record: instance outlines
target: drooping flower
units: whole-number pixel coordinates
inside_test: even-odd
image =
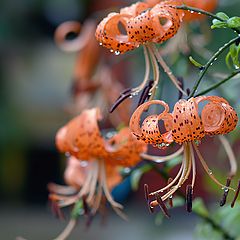
[[[192,173],[192,182],[187,188],[187,209],[191,212],[191,201],[195,182],[196,168],[194,150],[197,155],[204,169],[210,177],[215,183],[223,188],[226,193],[230,190],[235,190],[230,187],[230,182],[232,178],[236,173],[237,169],[236,160],[227,141],[221,136],[220,139],[229,157],[230,164],[231,168],[228,181],[226,185],[222,184],[217,180],[208,166],[198,148],[200,141],[207,135],[220,135],[226,134],[234,130],[239,120],[235,111],[224,98],[216,96],[202,96],[186,100],[181,99],[175,104],[173,112],[169,114],[169,107],[164,101],[156,100],[145,103],[138,107],[131,117],[130,124],[130,128],[135,136],[139,139],[156,147],[161,148],[167,147],[170,143],[174,142],[183,145],[173,156],[181,155],[183,147],[183,156],[180,169],[175,178],[166,186],[154,192],[148,193],[148,187],[146,186],[146,193],[151,211],[155,207],[159,205],[168,217],[167,209],[163,202],[172,197],[175,192],[183,185]],[[163,105],[164,109],[160,114],[151,115],[145,118],[140,127],[141,116],[143,112],[149,108],[153,104]],[[147,159],[157,161],[159,157],[148,156],[144,154]],[[206,103],[202,110],[199,116],[199,103]],[[170,158],[163,158],[160,162],[172,160]],[[159,128],[159,122],[163,122],[163,129]],[[155,195],[155,200],[150,201],[149,198]],[[224,205],[226,198],[225,193],[222,205]],[[162,195],[163,191],[166,193]]]
[[[112,70],[105,63],[108,56],[105,54],[101,54],[101,49],[94,36],[96,28],[96,22],[92,19],[88,19],[82,24],[75,21],[68,21],[63,23],[56,29],[55,36],[55,42],[63,51],[70,52],[76,52],[77,54],[73,73],[72,88],[73,103],[68,106],[68,111],[74,114],[81,112],[85,108],[99,107],[105,116],[111,105],[115,102],[115,98],[118,93],[124,89],[123,84],[116,80]],[[130,109],[127,101],[123,106],[122,106],[113,114],[108,118],[114,126],[117,126],[123,122],[127,124],[130,114]],[[71,39],[68,38],[74,34],[77,36]],[[115,87],[111,88],[113,82]]]
[[[121,178],[118,171],[118,167],[130,167],[134,166],[141,161],[140,154],[146,151],[146,143],[140,142],[133,136],[128,128],[124,128],[108,139],[106,139],[102,136],[98,127],[98,122],[101,118],[99,109],[95,108],[96,109],[85,110],[78,116],[73,119],[62,128],[58,132],[56,136],[56,144],[59,151],[71,155],[68,166],[65,173],[65,179],[68,184],[78,190],[76,194],[69,196],[65,196],[60,191],[56,191],[51,187],[51,191],[56,193],[50,194],[50,199],[57,201],[60,207],[70,205],[75,203],[83,198],[86,199],[86,203],[91,210],[91,214],[95,214],[98,209],[103,196],[105,196],[107,200],[116,212],[121,214],[122,205],[116,202],[111,195],[110,190],[120,182]]]
[[[101,45],[109,49],[117,55],[122,54],[143,45],[146,68],[145,77],[141,84],[137,87],[125,91],[121,94],[116,103],[111,110],[112,112],[125,98],[135,96],[142,90],[141,102],[143,102],[151,95],[150,99],[154,97],[155,91],[159,81],[159,74],[158,61],[168,75],[170,79],[179,90],[184,94],[186,94],[181,88],[178,80],[174,76],[159,53],[155,43],[161,43],[173,37],[177,32],[180,26],[180,24],[184,15],[183,11],[175,9],[175,5],[181,5],[182,1],[180,0],[167,0],[157,4],[151,8],[148,3],[138,2],[128,7],[121,9],[119,13],[111,13],[99,23],[95,35],[100,44]],[[154,74],[154,79],[150,81],[149,77],[150,75],[150,63]]]

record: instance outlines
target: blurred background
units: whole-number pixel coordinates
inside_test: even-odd
[[[60,24],[68,20],[75,20],[81,22],[91,16],[103,16],[120,6],[127,6],[132,2],[125,0],[121,1],[113,0],[44,0],[38,1],[22,0],[18,1],[8,0],[3,0],[0,4],[0,138],[0,239],[8,240],[13,239],[20,235],[27,239],[53,239],[67,223],[53,218],[48,203],[48,192],[46,187],[49,182],[63,183],[63,175],[65,159],[58,154],[55,145],[55,132],[72,117],[66,109],[72,102],[71,87],[74,66],[76,58],[76,53],[65,53],[58,48],[53,39],[55,29]],[[193,214],[189,215],[184,211],[184,207],[172,211],[172,218],[163,222],[160,226],[155,224],[155,216],[149,214],[143,198],[142,185],[138,193],[117,193],[126,206],[126,212],[129,216],[131,222],[124,222],[109,211],[109,218],[103,225],[100,219],[96,219],[90,229],[86,230],[82,223],[69,239],[130,239],[134,240],[153,239],[193,239],[196,225],[200,220]],[[144,73],[141,67],[144,63],[141,49],[123,56],[118,56],[120,62],[131,62],[131,68],[127,74],[131,82],[125,84],[132,86],[142,78]],[[230,81],[227,88],[230,91],[224,91],[224,87],[218,90],[239,110],[239,81]],[[231,38],[231,31],[228,35],[224,30],[215,30],[207,47],[211,51],[215,51],[223,43]],[[191,87],[198,71],[190,70],[186,59],[174,63],[175,72],[184,70],[181,74],[186,75],[186,85]],[[239,15],[240,4],[238,0],[226,1],[220,1],[218,11],[222,10],[232,16]],[[161,97],[166,101],[172,103],[178,99],[171,99],[171,87],[165,86]],[[239,156],[239,135],[231,135],[235,151]],[[199,191],[208,202],[214,197],[202,186]],[[215,149],[219,157],[216,141],[210,139],[210,144],[202,148]],[[220,60],[215,69],[221,72],[226,68],[224,60]],[[219,171],[223,180],[227,171],[222,165],[218,163]],[[206,151],[206,157],[214,158],[217,154],[212,151]],[[146,175],[142,181],[146,181],[150,184],[151,180]],[[130,185],[126,182],[125,187],[130,189]],[[207,184],[205,179],[200,182]],[[113,54],[112,58],[117,58]]]

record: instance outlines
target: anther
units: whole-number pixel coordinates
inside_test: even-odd
[[[51,203],[51,209],[56,218],[58,218],[62,220],[65,219],[64,215],[63,213],[58,205],[58,203],[54,200],[52,200]]]
[[[238,187],[233,200],[231,204],[232,209],[233,208],[238,197],[240,190],[240,181],[239,179],[238,186]]]
[[[184,90],[184,79],[181,77],[177,77],[178,81],[179,84],[178,84],[180,88]],[[183,94],[180,90],[179,93],[178,99],[180,100],[182,98]]]
[[[120,96],[115,102],[112,106],[110,110],[108,111],[111,113],[122,103],[125,99],[131,96],[131,93],[123,93],[125,94],[121,94]]]
[[[157,202],[165,216],[169,218],[170,216],[170,215],[166,206],[162,200],[161,196],[157,193],[155,195]]]
[[[145,199],[147,201],[148,207],[150,212],[153,213],[154,212],[154,208],[151,206],[149,196],[149,192],[148,185],[146,184],[144,184]]]
[[[190,90],[188,87],[186,90],[187,95],[189,96],[191,91]]]
[[[229,177],[228,176],[225,187],[224,188],[224,192],[221,200],[220,201],[220,206],[224,206],[226,202],[229,190],[228,187],[230,186],[231,182],[231,178]]]
[[[187,185],[186,192],[186,208],[187,212],[192,212],[192,202],[193,190],[191,185]]]
[[[168,199],[169,205],[172,209],[173,206],[173,200],[171,195]],[[169,178],[167,183],[168,185],[174,180],[172,178]],[[171,189],[169,187],[168,193]]]
[[[153,80],[150,80],[146,86],[145,86],[139,99],[138,106],[139,106],[144,103],[144,102],[150,98],[149,92],[152,87],[152,86],[154,82]]]

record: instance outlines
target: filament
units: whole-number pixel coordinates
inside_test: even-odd
[[[150,155],[145,153],[141,153],[141,157],[147,160],[149,160],[153,161],[157,163],[160,163],[165,162],[174,158],[180,155],[183,151],[183,146],[175,152],[169,155],[165,156],[160,156]]]
[[[192,182],[191,184],[192,188],[192,192],[195,184],[196,174],[196,164],[193,148],[191,143],[190,145],[191,156],[192,164]]]
[[[235,191],[233,188],[229,187],[227,187],[223,184],[219,182],[213,174],[212,172],[207,165],[197,146],[196,144],[193,144],[195,150],[202,165],[204,169],[212,180],[218,185],[222,187],[223,189],[225,188]]]
[[[237,162],[233,151],[229,143],[229,142],[225,136],[221,135],[219,135],[219,139],[223,146],[227,154],[229,160],[230,166],[230,174],[229,172],[230,177],[232,177],[236,174],[237,170]]]
[[[158,61],[170,79],[179,91],[183,93],[186,97],[187,95],[187,94],[179,85],[178,81],[164,60],[161,56],[156,47],[154,44],[150,44],[152,45],[149,45],[149,50],[151,47],[151,49],[156,57]]]
[[[143,89],[147,83],[148,79],[149,81],[150,69],[150,63],[148,54],[147,49],[144,45],[143,48],[144,52],[145,64],[145,74],[143,82],[137,87],[133,88],[132,90],[133,94],[134,92],[137,93],[141,91],[142,89],[143,91]]]
[[[75,226],[76,226],[77,220],[72,218],[69,222],[68,224],[61,234],[56,238],[53,240],[63,240],[67,239],[67,238],[71,233]]]

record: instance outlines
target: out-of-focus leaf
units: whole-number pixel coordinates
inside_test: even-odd
[[[191,56],[190,55],[189,59],[191,63],[195,66],[199,68],[203,67],[203,65],[198,62]]]
[[[192,211],[203,217],[208,217],[209,215],[209,213],[202,199],[201,198],[197,198],[193,201],[192,210]]]
[[[235,69],[239,69],[240,67],[240,45],[237,46],[236,44],[232,44],[230,47],[230,49],[225,59],[226,63],[229,68],[232,68],[232,64]]]
[[[229,28],[239,28],[240,26],[240,17],[233,17],[227,20],[227,24]]]
[[[196,227],[195,234],[196,234],[196,238],[200,240],[223,240],[223,237],[221,233],[215,229],[208,223],[203,221],[204,222],[199,223]]]
[[[73,209],[71,213],[71,217],[73,218],[77,218],[81,215],[83,214],[83,203],[81,199],[80,201],[79,201],[75,204]]]
[[[185,203],[185,202],[184,198],[176,196],[176,197],[173,198],[173,207],[180,207],[184,205]]]
[[[180,156],[178,156],[174,158],[169,161],[166,162],[166,169],[167,171],[171,169],[180,163],[181,163],[182,159],[182,158],[181,154]]]
[[[138,189],[140,180],[143,174],[151,170],[153,168],[149,165],[146,164],[141,167],[137,169],[132,172],[130,178],[131,186],[132,190],[136,191]]]
[[[229,19],[228,15],[223,12],[219,12],[215,15],[218,17],[224,20],[228,20]]]
[[[162,224],[164,218],[164,214],[163,216],[162,212],[161,212],[157,214],[155,218],[155,224],[159,226]]]

